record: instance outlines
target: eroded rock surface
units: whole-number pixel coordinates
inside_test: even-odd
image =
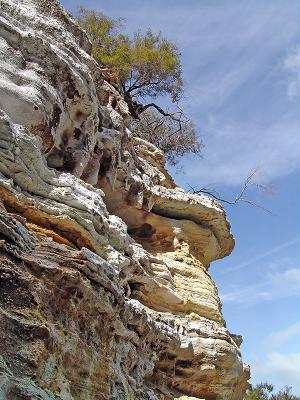
[[[177,187],[165,169],[163,155],[156,147],[131,134],[127,127],[130,118],[126,103],[116,89],[104,77],[100,68],[89,55],[90,45],[85,34],[55,0],[1,0],[0,27],[0,317],[0,399],[61,399],[65,400],[120,399],[175,399],[240,400],[248,385],[249,371],[242,361],[239,347],[241,339],[226,330],[217,289],[208,272],[209,263],[226,255],[232,251],[234,243],[222,206],[204,196],[188,194]]]

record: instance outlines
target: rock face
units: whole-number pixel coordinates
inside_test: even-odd
[[[0,21],[0,314],[0,399],[84,400],[126,399],[175,399],[240,400],[248,386],[249,370],[242,361],[239,349],[241,338],[228,332],[223,319],[217,289],[208,272],[209,263],[230,253],[235,245],[221,205],[204,196],[188,194],[176,186],[164,168],[164,160],[161,152],[151,144],[133,136],[127,127],[130,118],[126,103],[114,87],[106,81],[100,68],[90,56],[90,44],[85,34],[55,0],[1,0]]]

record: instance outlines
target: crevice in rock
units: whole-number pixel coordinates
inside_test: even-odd
[[[59,221],[59,219],[41,212],[40,212],[33,207],[30,208],[25,205],[23,205],[11,194],[0,187],[0,195],[2,195],[2,201],[8,212],[19,215],[24,219],[25,225],[37,235],[46,236],[50,237],[58,243],[64,244],[79,249],[84,246],[92,250],[94,249],[91,243],[79,235],[78,232],[67,230],[65,225]]]

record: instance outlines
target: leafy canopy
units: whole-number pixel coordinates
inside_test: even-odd
[[[155,98],[159,95],[170,95],[173,102],[177,101],[182,93],[182,88],[183,84],[180,60],[180,52],[175,44],[160,34],[155,34],[149,29],[146,33],[136,32],[132,39],[127,35],[119,32],[122,20],[116,20],[95,11],[86,10],[84,7],[79,7],[78,23],[86,30],[92,44],[92,53],[94,58],[101,64],[110,67],[117,74],[125,93],[130,94],[131,98],[136,97],[147,97]]]
[[[279,391],[278,393],[273,393],[274,387],[273,385],[266,383],[261,383],[248,390],[244,399],[245,400],[300,400],[300,398],[296,396],[291,393],[292,389],[291,387],[287,386]]]
[[[176,164],[177,158],[188,153],[199,154],[202,148],[202,143],[198,141],[194,125],[184,117],[183,111],[168,112],[152,101],[161,96],[168,96],[173,103],[179,101],[183,91],[183,84],[180,57],[180,53],[175,43],[158,34],[153,33],[150,29],[144,33],[138,32],[131,37],[121,32],[122,19],[113,19],[97,11],[90,11],[81,6],[77,19],[82,28],[86,31],[92,44],[92,55],[98,63],[108,69],[110,78],[112,77],[123,94],[133,118],[131,129],[138,135],[154,144],[164,152],[168,161],[172,164]]]

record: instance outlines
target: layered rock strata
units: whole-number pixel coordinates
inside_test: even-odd
[[[90,56],[90,44],[86,35],[55,0],[1,0],[0,27],[0,300],[0,399],[82,400],[129,399],[173,399],[240,400],[248,385],[249,371],[242,361],[239,347],[241,340],[226,329],[216,286],[208,273],[209,263],[231,253],[234,243],[222,206],[204,196],[188,194],[176,186],[164,167],[163,153],[151,144],[134,135],[128,130],[129,111],[121,95],[104,77],[100,68]]]

